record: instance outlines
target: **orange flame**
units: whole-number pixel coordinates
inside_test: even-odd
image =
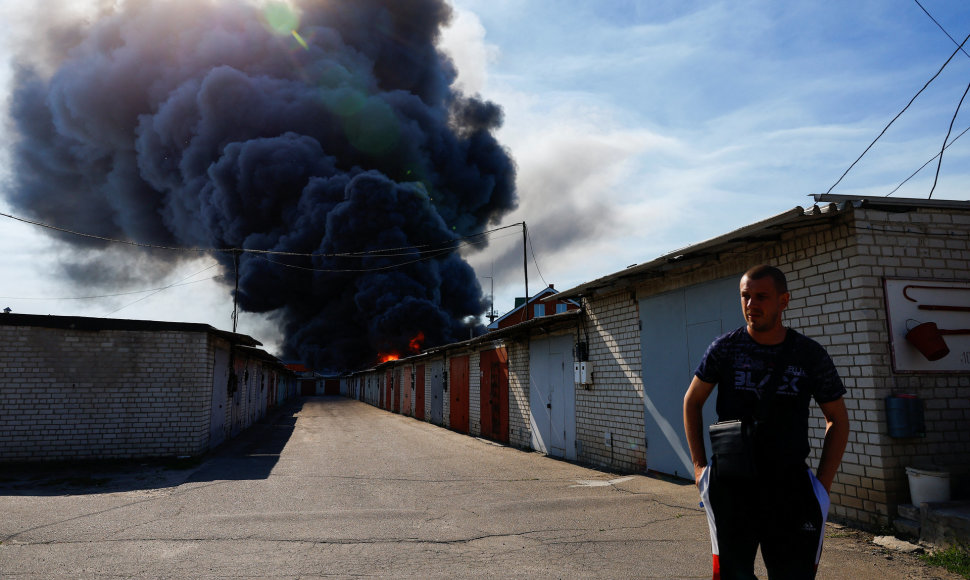
[[[421,350],[425,337],[424,333],[419,331],[414,337],[409,340],[408,347],[408,354],[419,354]],[[399,353],[391,351],[393,352],[384,352],[378,354],[378,362],[382,363],[399,360],[403,356]]]
[[[421,351],[422,344],[425,339],[424,333],[419,331],[418,334],[409,341],[409,349],[412,353],[416,354]]]

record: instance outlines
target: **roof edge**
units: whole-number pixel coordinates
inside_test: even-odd
[[[733,240],[750,236],[776,226],[787,223],[806,216],[819,216],[839,213],[840,209],[832,204],[822,209],[817,206],[808,209],[798,206],[792,209],[727,233],[662,255],[649,262],[632,266],[619,272],[611,274],[560,292],[559,297],[564,299],[583,296],[591,290],[611,286],[624,279],[644,276],[669,264],[683,259],[686,255],[729,243]]]
[[[207,324],[198,323],[140,320],[70,316],[5,313],[0,315],[0,326],[25,326],[90,331],[114,330],[127,331],[171,331],[200,332],[217,335],[234,343],[249,346],[262,346],[262,343],[248,335],[221,330]]]

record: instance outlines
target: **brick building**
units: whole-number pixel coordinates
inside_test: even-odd
[[[748,267],[761,263],[775,264],[789,275],[792,299],[785,316],[786,324],[825,345],[845,382],[852,431],[842,466],[832,489],[832,514],[838,518],[870,525],[887,525],[896,515],[897,505],[910,503],[905,467],[912,466],[946,470],[952,474],[955,494],[965,494],[970,456],[970,336],[947,336],[953,352],[942,361],[927,362],[905,338],[909,315],[937,321],[941,328],[969,328],[970,320],[960,305],[970,306],[970,202],[817,196],[818,206],[796,209],[563,292],[560,297],[582,299],[591,327],[590,358],[595,369],[595,392],[608,394],[576,406],[590,408],[589,448],[581,459],[602,465],[617,462],[596,431],[614,429],[618,415],[628,421],[625,433],[643,438],[647,468],[688,477],[692,472],[681,420],[682,398],[695,366],[712,338],[743,324],[737,291],[739,277]],[[900,437],[890,436],[885,398],[902,393],[916,396],[925,417],[925,431]],[[920,287],[933,302],[957,306],[946,311],[917,311],[894,287]],[[825,423],[816,406],[811,419],[812,464],[818,460]],[[715,421],[712,399],[705,410],[705,419]]]
[[[532,319],[579,309],[579,304],[573,300],[561,299],[557,295],[554,285],[550,285],[527,299],[523,297],[516,298],[514,308],[489,324],[487,328],[490,331],[507,328]]]
[[[200,324],[0,313],[0,462],[184,456],[199,455],[261,419],[271,408],[296,395],[296,378],[252,338]]]
[[[438,364],[446,376],[452,358],[469,357],[469,425],[459,431],[482,434],[481,352],[501,346],[508,355],[508,440],[510,444],[609,469],[639,472],[650,470],[689,478],[692,471],[682,424],[682,398],[701,355],[714,337],[743,324],[737,292],[740,275],[752,265],[770,262],[789,274],[792,296],[785,323],[822,344],[832,356],[846,386],[852,432],[841,470],[832,488],[832,515],[837,518],[874,526],[890,524],[899,504],[909,503],[906,466],[943,468],[952,474],[955,496],[966,495],[970,442],[970,335],[945,335],[951,354],[931,362],[905,337],[914,317],[948,330],[970,327],[970,202],[817,196],[815,207],[798,208],[557,294],[555,299],[580,301],[583,309],[536,319],[388,365]],[[926,429],[891,435],[886,398],[898,394],[915,395]],[[812,464],[817,460],[825,422],[816,407],[811,420]],[[442,414],[426,413],[426,419],[452,428],[446,395]],[[347,380],[371,384],[379,370],[350,376]],[[705,419],[714,422],[713,396],[705,409]],[[446,393],[455,376],[438,377]],[[433,373],[425,373],[427,389]]]

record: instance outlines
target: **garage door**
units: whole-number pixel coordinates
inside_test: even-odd
[[[568,460],[576,460],[575,391],[572,350],[574,339],[571,335],[531,340],[530,349],[530,426],[533,449]]]
[[[641,334],[645,413],[645,427],[648,469],[692,479],[693,470],[683,426],[683,398],[697,365],[713,338],[743,325],[738,289],[740,275],[686,288],[640,300]],[[713,394],[704,407],[704,420],[707,425],[715,420]],[[711,445],[706,441],[708,452]]]

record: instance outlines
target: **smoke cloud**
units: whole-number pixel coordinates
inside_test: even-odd
[[[339,370],[372,363],[379,351],[407,351],[408,341],[421,332],[430,346],[467,337],[462,318],[483,312],[481,291],[474,272],[455,249],[461,237],[480,233],[516,206],[514,163],[492,134],[503,122],[499,106],[454,91],[455,67],[435,48],[438,35],[452,12],[443,0],[368,0],[249,4],[233,1],[179,0],[123,3],[92,22],[57,27],[57,44],[15,56],[15,87],[7,111],[16,136],[12,151],[14,181],[7,199],[21,214],[58,226],[101,236],[161,245],[243,249],[286,253],[216,254],[231,280],[238,262],[240,307],[251,312],[268,312],[284,329],[284,357],[301,359],[321,369]],[[71,270],[79,281],[99,265],[88,259]],[[66,238],[88,257],[97,240]],[[184,256],[152,251],[153,258],[173,263]],[[37,30],[32,39],[46,39],[45,30]]]

